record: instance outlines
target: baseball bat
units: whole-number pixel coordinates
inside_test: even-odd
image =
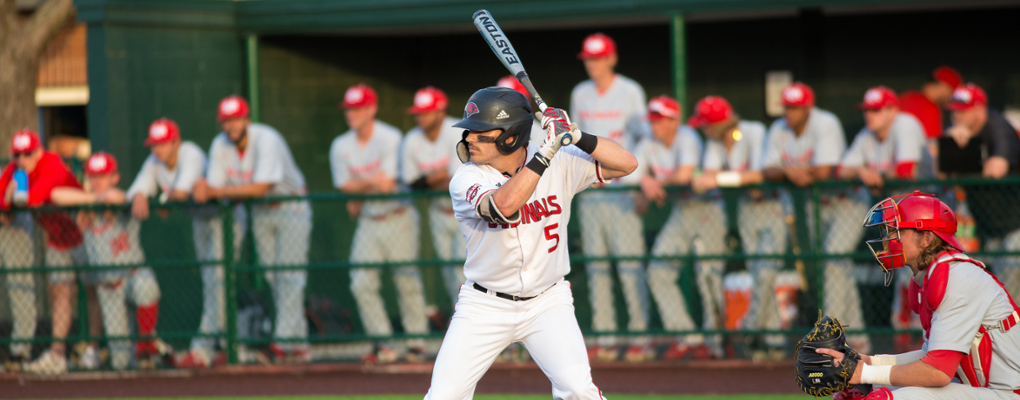
[[[788,227],[789,235],[791,242],[791,248],[794,255],[796,257],[795,262],[795,267],[799,275],[802,288],[802,290],[807,291],[809,287],[805,269],[805,265],[803,259],[800,258],[801,252],[801,248],[799,244],[796,227],[796,218],[792,215],[785,216],[785,221]]]
[[[511,74],[515,76],[531,95],[540,110],[544,112],[547,106],[533,85],[516,51],[507,37],[487,10],[482,9],[475,12],[472,17],[474,25],[496,56]],[[561,140],[561,146],[572,144],[572,134],[566,133]]]

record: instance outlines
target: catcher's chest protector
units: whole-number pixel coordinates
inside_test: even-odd
[[[993,348],[991,337],[987,335],[988,329],[997,329],[1004,333],[1008,331],[1020,321],[1020,311],[1000,281],[981,263],[960,252],[942,252],[926,272],[922,286],[918,287],[915,281],[911,280],[909,295],[911,308],[919,314],[921,323],[925,333],[925,341],[929,338],[933,313],[943,301],[949,281],[950,262],[967,262],[977,266],[990,275],[1006,294],[1014,310],[1012,314],[995,326],[981,326],[975,336],[969,353],[962,359],[956,375],[963,383],[976,387],[988,387]]]

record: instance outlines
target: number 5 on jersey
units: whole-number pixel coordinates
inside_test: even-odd
[[[546,239],[550,241],[555,241],[552,246],[548,249],[548,253],[551,253],[557,249],[559,241],[559,237],[558,233],[553,233],[558,227],[558,223],[553,224],[549,225],[544,228],[545,234]]]

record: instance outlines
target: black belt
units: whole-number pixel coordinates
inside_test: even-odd
[[[525,301],[533,299],[539,295],[527,297],[521,297],[514,295],[498,292],[493,292],[496,296],[502,298],[514,301]],[[487,294],[491,291],[477,283],[473,283],[473,287],[477,290]],[[540,295],[549,289],[548,288],[540,294]],[[555,285],[554,283],[550,288]]]

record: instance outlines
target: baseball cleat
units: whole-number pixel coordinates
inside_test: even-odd
[[[631,362],[642,362],[652,360],[655,358],[654,350],[647,346],[635,345],[631,345],[625,353],[624,357],[626,361]]]
[[[661,359],[669,361],[680,360],[688,357],[699,360],[706,360],[714,358],[712,350],[707,345],[694,345],[678,344],[674,343],[663,355]]]
[[[609,362],[617,361],[619,357],[619,352],[616,346],[603,347],[596,345],[588,348],[588,357],[590,361]]]
[[[178,358],[177,358],[174,365],[178,368],[191,369],[196,369],[207,368],[211,366],[211,363],[208,356],[204,351],[197,350],[193,350]]]
[[[24,372],[43,375],[52,375],[63,374],[67,372],[67,362],[64,356],[56,354],[52,351],[47,351],[34,361],[23,365],[22,369]]]

